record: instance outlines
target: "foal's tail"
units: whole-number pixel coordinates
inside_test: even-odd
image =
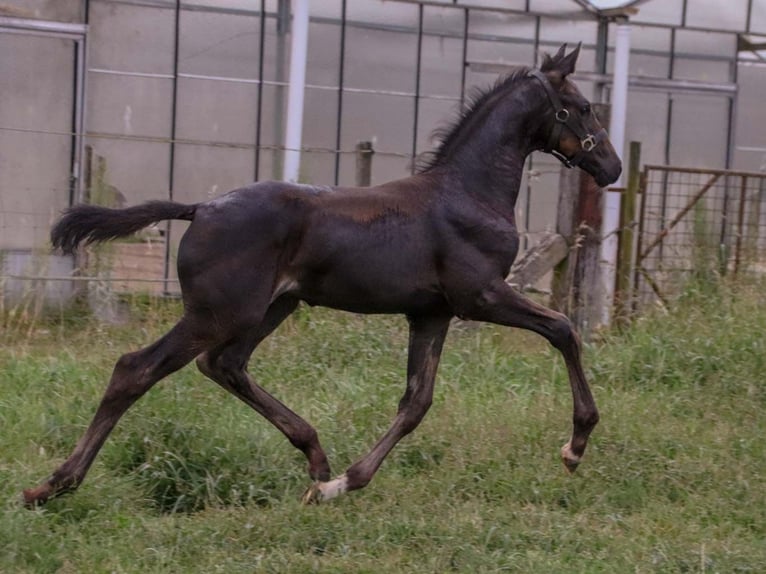
[[[66,253],[72,253],[80,243],[90,244],[114,239],[132,234],[154,223],[165,220],[175,219],[191,221],[194,217],[198,204],[187,205],[168,201],[151,201],[140,205],[123,209],[116,209],[84,204],[74,206],[66,210],[61,218],[52,229],[50,238],[54,249],[59,249]]]

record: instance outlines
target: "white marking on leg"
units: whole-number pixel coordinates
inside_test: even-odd
[[[576,463],[580,463],[582,457],[574,454],[571,447],[571,442],[567,442],[561,449],[561,454],[563,459]]]
[[[336,497],[344,493],[348,490],[348,477],[344,474],[327,482],[321,482],[317,485],[321,494],[322,500],[328,500]]]

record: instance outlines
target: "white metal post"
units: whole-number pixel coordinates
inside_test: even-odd
[[[300,150],[302,142],[302,131],[308,39],[309,17],[309,0],[293,0],[293,15],[290,62],[287,113],[285,139],[285,151],[283,177],[285,181],[296,182],[299,176],[300,162]]]
[[[611,96],[610,139],[615,150],[620,158],[624,158],[627,106],[631,27],[626,19],[618,21],[615,43],[615,58]],[[620,211],[620,193],[607,191],[604,197],[601,253],[604,302],[601,319],[603,324],[609,324],[613,306],[618,248],[618,234]],[[620,188],[627,166],[623,164],[623,174],[613,185]]]

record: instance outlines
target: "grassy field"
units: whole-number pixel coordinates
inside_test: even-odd
[[[606,573],[637,572],[766,572],[766,338],[766,297],[762,288],[692,292],[672,311],[649,314],[624,333],[610,333],[585,348],[585,364],[603,417],[577,475],[566,476],[557,454],[570,432],[571,399],[562,360],[540,337],[490,326],[456,325],[447,341],[433,407],[419,430],[399,444],[368,488],[318,506],[302,507],[298,499],[308,484],[303,457],[263,420],[189,366],[156,387],[126,415],[106,444],[80,491],[32,512],[21,507],[19,492],[43,479],[67,455],[89,421],[117,356],[155,340],[178,310],[175,303],[147,302],[134,310],[135,323],[117,328],[65,317],[43,322],[6,310],[0,335],[0,484],[3,506],[0,521],[0,572],[205,572],[336,572],[359,573],[441,572]],[[250,368],[265,386],[315,425],[336,473],[365,451],[389,424],[404,386],[406,326],[402,318],[358,317],[317,309],[301,309],[261,346]]]

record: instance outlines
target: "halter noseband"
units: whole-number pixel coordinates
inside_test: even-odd
[[[553,88],[545,74],[539,70],[530,70],[528,76],[540,81],[554,109],[556,122],[550,135],[544,151],[551,154],[562,162],[568,169],[580,164],[586,153],[590,152],[608,137],[606,130],[602,128],[595,134],[589,133],[584,127],[581,121],[571,122],[572,118],[569,111],[564,107],[557,93]],[[581,149],[573,156],[569,158],[554,148],[560,140],[562,130],[564,126],[568,127],[580,141]]]

